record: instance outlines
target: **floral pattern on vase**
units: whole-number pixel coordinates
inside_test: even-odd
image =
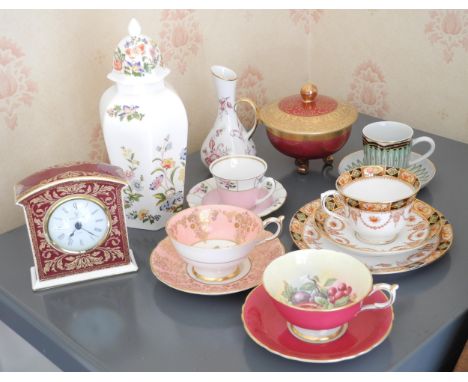
[[[92,129],[90,137],[88,141],[88,145],[90,146],[89,157],[92,161],[105,163],[109,163],[109,160],[105,145],[102,129],[98,122]]]
[[[203,41],[203,37],[200,31],[199,23],[195,20],[195,10],[162,10],[161,15],[162,29],[159,35],[161,39],[160,44],[161,53],[164,57],[165,63],[174,63],[177,70],[180,74],[184,74],[187,68],[188,60],[191,56],[196,56],[200,48]]]
[[[389,107],[387,101],[387,84],[384,76],[377,64],[370,60],[369,60],[359,64],[353,73],[350,88],[347,100],[351,103],[361,112],[367,114],[377,117],[384,117],[389,110]]]
[[[307,35],[311,33],[312,29],[312,23],[317,24],[325,11],[323,10],[304,9],[306,10],[289,10],[289,16],[292,21],[294,25],[303,27],[304,31]]]
[[[161,191],[152,195],[157,201],[156,205],[159,206],[160,210],[175,213],[181,211],[183,206],[184,196],[183,191],[176,191],[175,180],[183,183],[185,178],[186,148],[183,149],[179,157],[179,164],[171,157],[166,156],[167,152],[172,149],[172,143],[168,134],[161,145],[156,147],[157,156],[152,160],[156,167],[150,174],[155,176],[150,185],[151,191]]]
[[[266,101],[266,96],[267,90],[264,85],[264,77],[261,71],[254,66],[248,65],[239,77],[238,82],[238,89],[237,94],[238,98],[245,97],[252,99],[256,103],[259,108],[265,105]],[[254,122],[254,116],[251,108],[241,102],[237,108],[237,114],[239,118],[244,126],[252,126]]]
[[[34,94],[38,89],[36,83],[30,79],[30,69],[24,64],[24,54],[20,48],[14,42],[9,39],[4,37],[0,37],[0,112],[2,113],[5,124],[9,129],[14,130],[17,125],[17,109],[23,106],[31,106]]]
[[[142,77],[150,73],[161,64],[161,58],[156,43],[144,36],[139,35],[137,36],[129,36],[123,46],[124,52],[119,45],[114,52],[113,61],[113,69],[126,75],[137,77]]]
[[[145,180],[144,175],[138,172],[140,165],[140,161],[135,157],[135,152],[130,149],[125,147],[121,147],[123,156],[128,164],[125,170],[125,175],[129,183],[128,187],[123,190],[124,196],[124,206],[127,211],[126,215],[128,219],[139,220],[144,223],[148,222],[152,224],[159,221],[163,212],[175,213],[182,210],[184,198],[183,191],[177,191],[176,182],[183,183],[185,178],[185,168],[187,151],[186,147],[182,150],[177,160],[167,154],[172,148],[172,143],[168,134],[160,146],[156,146],[156,155],[152,161],[155,167],[151,174],[152,177],[149,183]],[[155,201],[155,208],[157,208],[158,213],[153,213],[147,208],[134,208],[137,203],[144,197],[143,190],[148,187]]]
[[[135,105],[115,105],[107,110],[107,114],[112,118],[119,118],[120,121],[127,120],[125,121],[129,122],[133,120],[137,120],[141,121],[145,114],[138,112],[139,106]]]
[[[122,146],[122,154],[128,164],[125,170],[125,175],[129,183],[127,187],[123,189],[123,193],[124,207],[126,211],[126,219],[139,220],[144,223],[149,222],[151,225],[160,219],[160,214],[155,214],[152,215],[148,209],[144,208],[137,209],[131,208],[145,196],[141,193],[144,188],[144,176],[136,173],[140,165],[140,161],[135,157],[135,153],[130,149]]]
[[[443,57],[445,62],[449,63],[453,61],[456,48],[461,48],[468,52],[468,10],[433,10],[429,12],[430,18],[429,22],[426,23],[424,32],[432,45],[440,44],[443,49]]]

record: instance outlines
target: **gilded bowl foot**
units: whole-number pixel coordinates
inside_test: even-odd
[[[304,175],[308,173],[309,171],[309,161],[306,159],[295,159],[296,171],[300,174]]]
[[[325,165],[333,165],[334,158],[333,155],[330,155],[328,156],[324,158],[323,159],[323,163],[324,161]]]

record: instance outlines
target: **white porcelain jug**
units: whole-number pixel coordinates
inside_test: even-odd
[[[165,78],[170,71],[162,66],[160,52],[156,44],[149,38],[141,34],[141,29],[137,21],[133,19],[129,25],[129,35],[120,42],[115,51],[114,56],[113,70],[107,77],[116,83],[104,92],[100,102],[100,115],[107,152],[111,163],[124,169],[129,185],[123,192],[126,217],[128,227],[155,230],[163,228],[169,217],[182,209],[184,198],[184,186],[188,128],[187,116],[183,103],[171,86],[165,83]]]
[[[235,102],[236,83],[237,77],[235,72],[228,68],[219,65],[211,66],[211,71],[216,89],[218,98],[218,113],[213,127],[203,142],[201,149],[201,158],[203,163],[208,167],[215,160],[225,155],[240,154],[255,155],[256,152],[254,143],[251,138],[257,126],[257,111],[255,103],[251,100],[247,98],[242,98]],[[255,115],[253,126],[248,132],[237,118],[236,107],[239,102],[246,102],[254,109]]]

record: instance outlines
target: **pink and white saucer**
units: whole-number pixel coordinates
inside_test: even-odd
[[[240,266],[240,272],[234,277],[224,281],[208,281],[198,278],[196,274],[191,267],[186,264],[176,251],[170,239],[166,236],[155,248],[152,252],[150,258],[150,266],[153,273],[160,281],[170,287],[187,293],[203,295],[220,295],[236,293],[252,288],[258,285],[262,282],[262,275],[266,267],[271,261],[285,253],[284,247],[279,239],[275,239],[259,245],[249,254],[247,259]],[[271,235],[269,231],[264,231],[264,236]]]
[[[204,181],[203,181],[192,187],[186,197],[189,207],[195,207],[200,205],[215,204],[221,204],[217,189],[215,178],[210,178]],[[260,217],[263,217],[268,215],[280,208],[284,203],[288,193],[279,181],[275,180],[276,184],[275,190],[271,197],[251,210]],[[268,193],[268,184],[262,189],[260,191],[260,198]]]
[[[361,313],[348,323],[348,327],[345,333],[337,340],[321,344],[314,344],[303,341],[294,336],[288,328],[287,322],[278,312],[271,298],[267,293],[262,284],[249,293],[242,309],[242,320],[246,331],[253,341],[267,350],[282,357],[303,362],[316,363],[331,363],[355,358],[372,350],[384,341],[388,336],[391,330],[394,316],[392,307],[380,310],[369,310]],[[365,303],[385,302],[387,298],[383,292],[379,291],[363,299]]]

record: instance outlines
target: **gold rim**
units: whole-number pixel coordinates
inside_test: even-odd
[[[153,264],[152,260],[156,255],[156,251],[161,243],[165,240],[170,240],[168,236],[159,242],[153,250],[150,255],[148,259],[150,268],[153,274],[160,282],[173,289],[183,292],[196,295],[208,295],[212,296],[217,295],[225,295],[237,293],[253,288],[261,284],[261,273],[256,284],[243,287],[237,289],[233,289],[222,292],[217,291],[215,292],[203,292],[196,290],[179,288],[175,286],[164,281],[160,276],[159,272]],[[251,264],[249,272],[243,277],[239,281],[248,276],[254,267],[256,257],[252,258],[249,253],[248,258]],[[285,254],[285,248],[282,242],[278,239],[273,239],[277,241],[277,245],[280,246],[280,254],[277,256],[279,257]],[[234,284],[228,284],[224,285],[210,285],[207,286],[217,287],[223,286],[226,287],[232,286]],[[201,285],[202,284],[206,287],[207,285],[199,281]],[[185,267],[183,272],[187,273],[186,272]],[[191,279],[196,282],[198,280]],[[268,264],[264,266],[266,267]]]
[[[225,81],[236,81],[237,79],[237,75],[234,74],[234,78],[230,78],[224,77],[221,75],[217,75],[219,74],[215,73],[213,68],[216,67],[221,67],[223,66],[217,65],[213,65],[215,66],[211,67],[211,71],[212,75],[213,75],[218,78]],[[234,73],[231,69],[224,67],[222,68],[229,70]]]
[[[57,250],[61,252],[72,254],[76,255],[86,253],[98,247],[105,242],[109,235],[111,227],[111,221],[112,219],[108,207],[100,200],[95,197],[91,196],[87,194],[74,194],[62,198],[53,203],[47,212],[44,218],[44,222],[43,226],[45,239],[46,239],[47,243]],[[90,201],[98,205],[105,213],[107,217],[107,223],[106,232],[102,239],[98,243],[92,247],[85,250],[79,251],[73,251],[62,248],[56,243],[52,239],[49,234],[49,227],[48,227],[50,218],[54,211],[64,203],[76,199],[85,199]]]
[[[441,212],[428,204],[433,210],[439,214],[439,216],[444,217],[444,223],[438,233],[439,239],[439,246],[442,241],[440,235],[444,226],[447,226],[451,233],[451,239],[443,242],[448,243],[447,247],[441,250],[436,249],[422,260],[418,260],[413,263],[402,266],[398,266],[386,268],[374,269],[370,270],[373,275],[392,274],[396,274],[403,273],[419,269],[428,265],[443,257],[448,252],[452,245],[454,238],[453,227],[445,218]],[[306,223],[310,221],[310,220],[315,218],[302,210],[315,202],[319,202],[319,198],[313,201],[306,204],[293,214],[293,218],[290,220],[289,231],[290,236],[294,244],[300,249],[312,249],[304,241],[303,237],[304,227]],[[300,241],[294,237],[295,232],[292,229],[292,225],[297,222],[303,232],[298,233],[301,237]],[[300,213],[306,216],[305,222],[301,222],[294,217],[299,213]],[[315,228],[318,229],[314,223],[312,223]],[[412,266],[412,264],[417,264],[417,266]],[[313,212],[315,215],[316,208]],[[320,249],[326,249],[325,247]]]
[[[275,296],[270,293],[265,285],[264,279],[265,275],[265,272],[263,272],[262,281],[262,285],[264,285],[265,290],[268,295],[273,299],[279,303],[287,307],[302,311],[311,312],[331,312],[346,309],[362,302],[365,298],[371,294],[374,284],[372,274],[367,266],[363,263],[353,257],[353,256],[341,253],[344,255],[350,256],[354,258],[359,264],[359,266],[363,266],[369,273],[370,277],[370,284],[368,289],[359,300],[349,303],[346,305],[337,307],[330,309],[307,308],[303,308],[286,303],[282,301]],[[299,249],[302,250],[311,250],[311,248]],[[279,258],[275,258],[270,264],[275,260]],[[328,251],[333,251],[332,249]],[[338,253],[340,252],[334,251]]]
[[[400,168],[388,166],[374,165],[363,165],[344,172],[339,175],[335,183],[336,190],[342,195],[349,199],[363,203],[376,204],[393,204],[408,200],[414,197],[415,198],[416,194],[420,191],[421,183],[418,177],[413,172],[408,170],[405,168]],[[359,169],[362,174],[362,169],[368,168],[372,168],[374,167],[379,167],[384,170],[384,174],[372,174],[372,176],[363,177],[363,176],[353,179],[345,184],[348,185],[357,182],[369,179],[378,178],[385,178],[390,179],[395,181],[399,181],[410,186],[413,190],[412,194],[404,198],[399,199],[395,201],[388,201],[370,202],[362,200],[356,198],[352,198],[343,192],[343,186],[338,183],[339,179],[343,177],[345,173],[351,176],[352,172]],[[400,178],[396,178],[393,176],[386,174],[387,169],[392,168],[398,170],[398,171],[403,170],[413,175],[416,179],[416,186]],[[361,208],[350,206],[354,208],[359,209]],[[399,208],[406,207],[404,206]]]
[[[221,277],[208,277],[203,275],[199,273],[194,269],[196,268],[192,266],[192,271],[193,273],[199,280],[209,282],[221,282],[229,280],[234,278],[239,275],[241,270],[240,266],[237,266],[235,270],[231,273],[225,276]]]
[[[263,285],[259,285],[252,290],[248,295],[242,307],[241,316],[242,323],[246,332],[253,341],[258,345],[270,352],[277,355],[287,359],[294,360],[307,363],[333,363],[356,358],[369,352],[381,344],[389,335],[392,329],[393,325],[394,317],[394,313],[393,306],[388,307],[391,311],[392,316],[390,325],[387,331],[383,336],[381,340],[376,343],[363,351],[351,356],[336,358],[325,360],[320,359],[302,358],[289,356],[272,349],[258,340],[249,330],[245,321],[245,307],[248,300],[257,288]]]
[[[193,211],[197,209],[226,210],[226,209],[238,210],[238,212],[247,212],[251,215],[252,219],[256,220],[258,225],[263,228],[263,222],[261,218],[256,214],[250,210],[243,209],[243,208],[231,205],[217,204],[207,204],[205,205],[201,204],[196,206],[187,208],[174,215],[168,219],[165,225],[165,229],[167,236],[181,245],[187,246],[189,245],[181,242],[175,238],[168,232],[168,227],[172,224],[176,224],[172,221],[177,221],[176,219],[180,218],[179,214],[183,212],[189,214],[189,210]],[[237,245],[245,245],[252,242],[256,240],[256,237],[248,241],[242,242]],[[214,251],[219,250],[217,249],[213,249]]]
[[[209,167],[209,170],[213,176],[213,178],[218,178],[224,180],[237,182],[235,181],[243,181],[255,179],[261,177],[263,177],[266,172],[268,168],[268,165],[266,161],[256,156],[248,155],[230,155],[222,157],[221,157],[212,162]],[[213,174],[213,167],[218,163],[231,159],[233,158],[239,158],[256,160],[264,165],[264,171],[263,173],[253,177],[248,178],[236,179],[229,179],[222,176],[217,175]]]

